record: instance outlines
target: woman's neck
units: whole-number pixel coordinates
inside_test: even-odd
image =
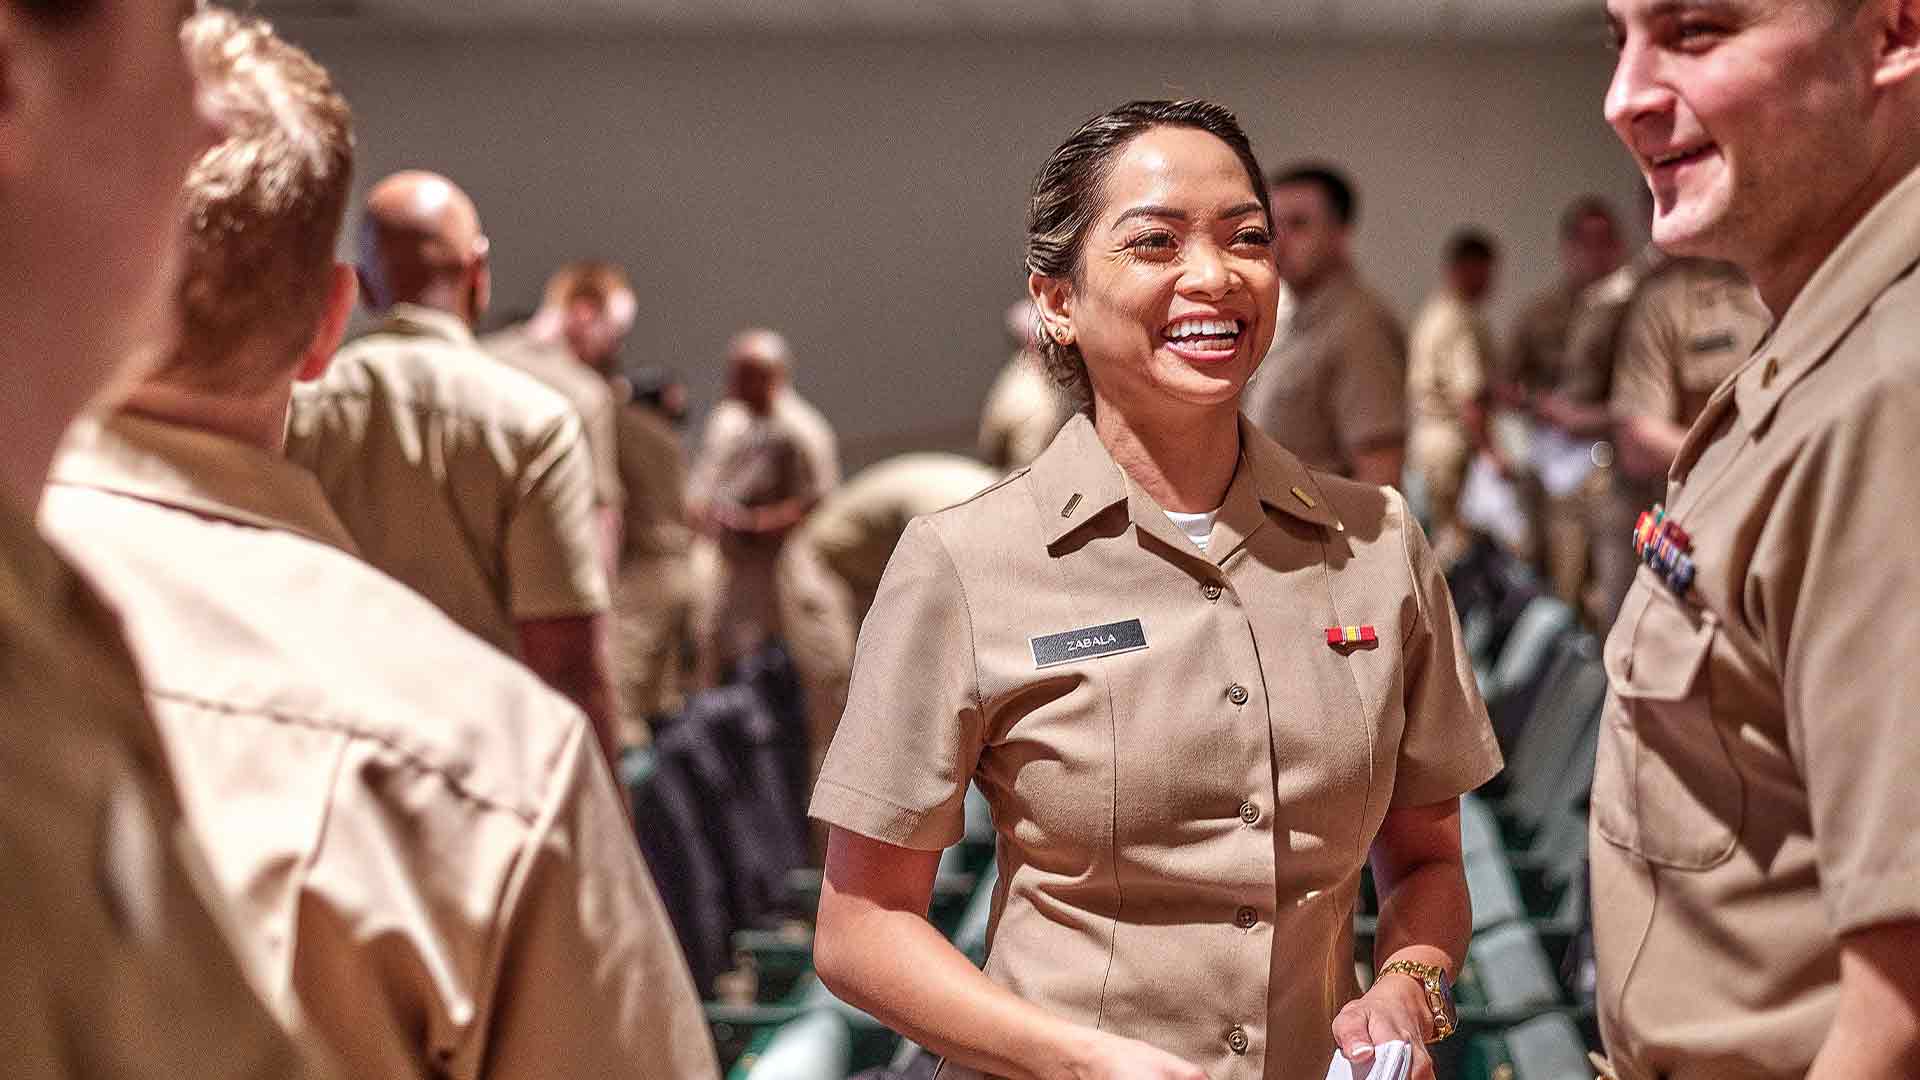
[[[1232,403],[1131,420],[1119,410],[1096,401],[1093,416],[1096,433],[1115,461],[1162,509],[1183,513],[1207,513],[1221,506],[1237,469],[1241,450],[1237,407]]]

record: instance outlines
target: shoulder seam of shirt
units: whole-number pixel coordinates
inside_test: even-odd
[[[415,750],[398,742],[389,736],[360,728],[348,720],[340,720],[262,707],[243,707],[182,692],[149,686],[147,692],[154,699],[201,709],[230,716],[262,718],[277,723],[303,727],[376,743],[397,753],[406,763],[440,777],[458,795],[486,808],[510,814],[529,826],[538,818],[538,810],[513,806],[496,797],[479,792],[468,786],[463,778],[447,767],[429,760]]]
[[[501,423],[502,418],[481,416],[445,403],[421,400],[409,394],[401,403],[414,413],[425,413],[473,426],[496,427],[525,438],[550,437],[555,431],[563,429],[570,418],[578,421],[578,412],[570,407],[554,414],[531,416],[518,421],[507,416],[508,423]],[[342,387],[328,387],[302,392],[311,398],[329,400],[350,399],[371,404],[375,395],[363,389]]]
[[[1432,616],[1428,609],[1412,554],[1411,530],[1418,527],[1410,518],[1404,497],[1395,488],[1387,487],[1390,507],[1398,518],[1402,538],[1403,558],[1408,574],[1410,591],[1414,598],[1420,622],[1407,630],[1401,641],[1403,657],[1407,646],[1420,626],[1431,624]]]
[[[923,519],[942,557],[947,563],[959,594],[967,632],[967,648],[971,670],[970,691],[974,706],[980,717],[984,728],[986,710],[982,694],[973,616],[963,577],[945,542],[938,529],[931,520]]]

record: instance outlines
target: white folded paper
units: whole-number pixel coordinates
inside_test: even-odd
[[[1375,1046],[1373,1057],[1357,1064],[1350,1063],[1342,1052],[1336,1050],[1327,1073],[1327,1080],[1406,1080],[1410,1076],[1413,1060],[1413,1048],[1408,1042],[1394,1041]]]

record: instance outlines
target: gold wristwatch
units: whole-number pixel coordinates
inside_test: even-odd
[[[1440,967],[1403,959],[1390,962],[1380,969],[1379,977],[1395,973],[1407,975],[1420,983],[1424,989],[1434,1024],[1434,1034],[1427,1042],[1436,1043],[1451,1036],[1457,1028],[1457,1014],[1451,992],[1451,986],[1445,970]]]

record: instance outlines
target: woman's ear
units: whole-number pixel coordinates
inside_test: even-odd
[[[1075,337],[1071,280],[1034,273],[1029,276],[1029,293],[1039,313],[1042,333],[1054,343],[1064,346],[1073,344]]]

